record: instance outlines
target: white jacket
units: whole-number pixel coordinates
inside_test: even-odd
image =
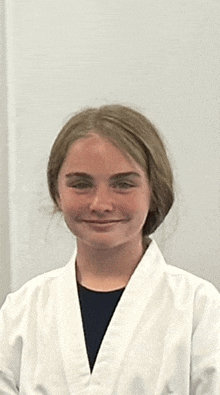
[[[76,249],[70,262],[64,267],[39,276],[26,283],[21,289],[8,295],[0,314],[0,395],[152,395],[220,395],[220,295],[213,285],[185,271],[166,264],[155,242],[152,241],[133,274],[117,306],[102,342],[93,370],[91,375],[87,355],[77,289],[75,269]]]

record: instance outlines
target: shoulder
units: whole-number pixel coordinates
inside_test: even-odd
[[[176,266],[170,265],[169,262],[166,262],[155,240],[152,239],[149,250],[152,256],[153,254],[153,260],[157,261],[163,269],[164,275],[169,283],[174,286],[180,287],[180,289],[183,287],[188,287],[191,289],[198,290],[202,292],[206,292],[211,295],[215,295],[220,297],[220,293],[212,283],[202,278]]]
[[[155,261],[158,263],[161,270],[162,280],[164,288],[170,293],[177,302],[180,302],[193,304],[195,309],[200,309],[200,306],[212,306],[218,309],[220,315],[220,293],[212,283],[191,273],[187,271],[167,263],[165,261],[162,254],[155,241],[154,240],[151,247],[153,252]]]
[[[169,264],[166,264],[165,269],[167,276],[170,280],[171,281],[177,282],[180,286],[183,285],[187,285],[196,289],[200,288],[207,291],[208,293],[212,293],[220,295],[218,291],[214,285],[210,282],[209,281],[189,272],[185,270]]]
[[[11,385],[15,385],[19,381],[20,363],[22,351],[25,344],[34,347],[37,338],[38,329],[47,328],[48,333],[52,332],[53,325],[50,321],[55,311],[57,300],[57,289],[60,279],[66,271],[67,265],[61,268],[56,269],[40,275],[26,282],[21,288],[14,292],[9,293],[0,311],[0,337],[2,341],[0,343],[0,375],[5,376],[7,381],[11,381]]]
[[[166,264],[165,271],[168,280],[170,284],[176,285],[180,290],[184,289],[189,292],[190,291],[194,293],[196,297],[208,297],[213,298],[220,301],[220,294],[216,287],[210,282],[185,270],[176,267],[168,264]]]
[[[213,348],[213,353],[215,353],[216,346],[220,344],[220,340],[219,336],[220,330],[220,293],[212,283],[183,269],[176,267],[166,263],[155,242],[153,247],[156,260],[161,271],[160,274],[161,287],[163,290],[163,298],[169,300],[169,305],[173,307],[174,314],[178,313],[183,326],[185,321],[190,324],[193,344],[193,355],[199,355],[201,347],[206,348],[206,352],[207,358],[212,353],[211,349]]]
[[[57,285],[60,279],[68,269],[69,264],[70,266],[71,260],[68,264],[60,268],[56,269],[50,271],[39,275],[33,278],[28,281],[22,286],[17,290],[8,294],[2,307],[1,310],[2,313],[9,311],[11,316],[16,316],[19,314],[26,313],[31,309],[37,309],[39,306],[46,305],[50,299],[52,299],[56,291]]]
[[[191,303],[193,308],[194,328],[197,327],[198,323],[206,317],[210,318],[206,322],[213,320],[218,322],[218,326],[220,331],[220,293],[212,283],[208,281],[181,269],[167,265],[166,270],[167,276],[169,280],[169,284],[176,288],[176,296],[182,299],[187,300],[191,299]]]

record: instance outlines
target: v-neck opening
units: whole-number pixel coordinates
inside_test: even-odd
[[[123,293],[124,288],[117,290],[110,291],[106,292],[90,290],[83,286],[78,283],[77,282],[80,307],[84,333],[86,347],[90,368],[91,373],[92,373],[95,362],[104,337],[110,323],[115,310]]]
[[[116,293],[124,290],[127,287],[121,287],[116,289],[110,290],[104,290],[106,291],[92,289],[85,286],[81,284],[77,281],[77,285],[78,289],[84,289],[84,290],[92,293],[103,294],[107,294]]]

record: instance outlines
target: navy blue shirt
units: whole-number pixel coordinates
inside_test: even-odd
[[[101,343],[105,333],[114,311],[125,288],[117,290],[105,292],[91,290],[77,283],[83,324],[86,345],[89,362],[91,371],[92,371]]]

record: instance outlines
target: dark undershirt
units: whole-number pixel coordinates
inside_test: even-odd
[[[120,288],[122,289],[106,292],[96,291],[88,289],[77,282],[79,298],[81,310],[86,345],[89,362],[91,371],[92,371],[101,343],[109,323],[116,307],[123,292],[125,288]]]

